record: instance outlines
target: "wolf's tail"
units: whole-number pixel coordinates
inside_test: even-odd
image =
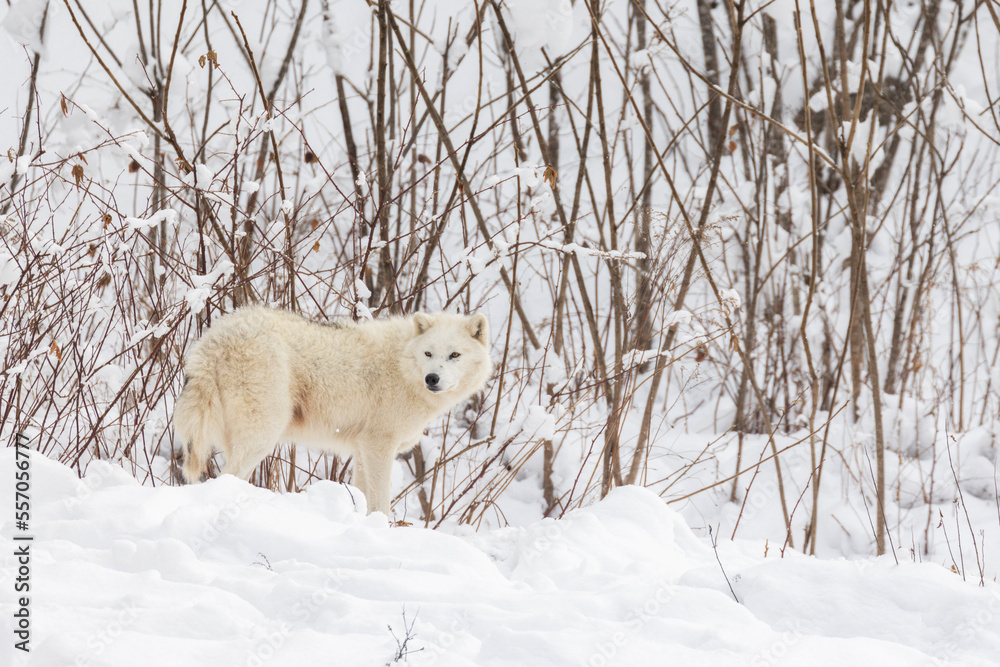
[[[221,448],[224,443],[224,437],[221,402],[216,384],[212,379],[199,376],[188,377],[186,384],[177,400],[173,417],[175,434],[184,447],[184,461],[182,469],[183,478],[188,483],[200,482],[207,471],[207,463],[215,447]]]

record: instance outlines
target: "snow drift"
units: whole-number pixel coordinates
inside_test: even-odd
[[[275,494],[228,476],[190,487],[144,487],[115,465],[94,462],[82,480],[60,463],[32,454],[32,653],[13,652],[8,628],[4,633],[5,664],[24,665],[452,665],[456,666],[547,665],[992,665],[1000,651],[1000,586],[975,587],[937,564],[894,563],[891,559],[824,561],[795,554],[760,556],[760,543],[720,541],[717,552],[651,491],[622,487],[594,506],[528,526],[476,532],[452,526],[452,534],[411,527],[390,527],[383,515],[363,516],[363,497],[348,486],[320,481],[299,494]],[[13,564],[12,523],[3,525],[2,616],[10,624]],[[13,470],[13,449],[0,451],[0,470]],[[13,497],[12,474],[0,479],[0,496]]]

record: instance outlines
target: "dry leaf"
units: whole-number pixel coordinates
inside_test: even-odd
[[[112,223],[112,217],[110,213],[106,213],[102,218],[103,222],[103,228],[107,230],[108,226]]]
[[[417,161],[423,164],[431,164],[433,160],[426,155],[421,153],[417,155]]]
[[[556,189],[557,185],[557,174],[556,170],[552,167],[547,165],[543,173],[543,178],[549,185],[552,189]]]
[[[320,243],[318,239],[314,244],[312,248],[313,252],[318,252],[320,249]]]
[[[68,102],[65,96],[61,94],[61,98],[60,103],[61,110],[64,116],[69,116],[69,107]]]
[[[209,50],[206,54],[199,56],[198,61],[200,67],[204,68],[208,62],[209,63],[216,67],[218,67],[217,54],[214,50]]]
[[[705,361],[708,357],[707,348],[703,345],[699,345],[696,350],[695,361],[699,363]]]
[[[731,127],[730,127],[728,132],[729,136],[731,136],[735,134],[739,129],[739,122]]]
[[[728,151],[731,155],[732,154],[736,151],[737,147],[737,143],[733,141],[730,141],[728,145]]]
[[[134,159],[130,161],[128,168],[129,173],[138,173],[140,170],[140,164]]]
[[[320,223],[318,219],[311,219],[309,222],[312,231],[315,231],[318,227]]]
[[[50,354],[56,354],[57,360],[61,362],[62,358],[61,355],[61,351],[56,341],[54,339],[50,348]]]
[[[85,174],[83,166],[79,164],[73,166],[71,173],[75,181],[77,187],[80,187],[85,177]]]
[[[306,151],[305,156],[304,154],[304,159],[307,164],[311,164],[317,161],[315,154],[310,151]]]

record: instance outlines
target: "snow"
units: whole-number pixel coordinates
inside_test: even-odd
[[[566,253],[573,253],[583,256],[590,256],[616,260],[636,260],[645,258],[644,253],[623,251],[606,251],[582,246],[576,243],[562,244],[549,241],[540,241],[539,246]]]
[[[212,293],[212,285],[220,278],[225,278],[234,271],[234,266],[229,260],[221,259],[213,270],[204,275],[191,275],[192,288],[185,293],[185,300],[192,313],[198,313],[203,310],[208,299]]]
[[[395,664],[472,666],[697,664],[702,665],[992,665],[1000,651],[1000,585],[973,586],[940,566],[879,560],[825,561],[786,552],[785,557],[757,542],[719,542],[717,553],[652,491],[622,487],[591,507],[521,527],[478,532],[454,524],[445,531],[389,526],[384,515],[364,516],[364,498],[354,489],[327,481],[311,484],[301,493],[276,494],[228,476],[191,486],[142,486],[116,464],[95,461],[81,480],[69,467],[32,453],[32,650],[29,661],[17,651],[11,665],[323,665],[390,665],[409,627],[408,655]],[[10,522],[2,529],[2,588],[8,592],[15,572]],[[0,470],[13,471],[13,449],[0,451]],[[0,496],[13,497],[13,475],[0,479]],[[11,623],[13,603],[6,595],[0,604],[5,625]]]
[[[106,124],[104,120],[90,107],[84,103],[76,103],[77,106],[85,113],[92,123],[100,127],[104,127]]]
[[[214,179],[214,174],[211,169],[209,169],[207,165],[203,163],[199,163],[195,165],[196,169],[197,181],[200,187],[203,189],[210,187]]]
[[[0,248],[0,286],[12,285],[16,283],[21,273],[20,269],[12,255],[6,249]]]
[[[189,290],[184,297],[192,313],[199,313],[203,310],[208,299],[211,295],[211,289],[207,287],[202,287]]]
[[[693,318],[693,314],[689,311],[683,310],[677,310],[668,315],[665,321],[665,326],[671,326],[675,324],[683,324],[688,322]]]
[[[164,222],[171,225],[175,225],[178,218],[177,212],[174,209],[166,208],[156,212],[147,218],[131,217],[126,217],[125,222],[131,230],[144,231]]]
[[[12,175],[15,173],[17,162],[13,161],[0,159],[0,184],[4,187],[9,187],[9,181]]]
[[[553,438],[556,432],[556,416],[548,412],[544,405],[536,404],[528,407],[528,413],[523,426],[523,430],[537,440],[548,440]]]
[[[48,0],[21,0],[12,4],[6,15],[0,23],[1,27],[16,41],[25,45],[33,51],[38,51],[42,49],[41,30],[44,15],[48,4]]]
[[[482,250],[478,252],[471,252],[464,258],[468,265],[471,273],[476,274],[482,273],[485,269],[489,262],[495,259],[496,255],[492,252],[488,250]]]
[[[337,25],[333,20],[331,13],[327,9],[328,6],[324,2],[324,10],[321,17],[323,38],[322,45],[325,55],[327,63],[335,75],[343,75],[344,71],[344,55],[342,51],[342,47],[343,37]]]
[[[359,279],[355,279],[354,284],[354,289],[358,299],[366,299],[371,296],[371,292],[365,284],[363,280]]]
[[[546,65],[545,55],[551,60],[563,54],[569,47],[574,25],[574,5],[568,0],[506,0],[503,4],[505,11],[505,21],[512,36],[523,65],[529,68],[540,69]]]
[[[720,293],[721,301],[721,305],[727,316],[732,316],[735,312],[739,311],[742,306],[742,299],[738,291],[734,289],[725,289]]]

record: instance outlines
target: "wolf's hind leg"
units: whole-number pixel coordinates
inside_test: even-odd
[[[225,383],[228,390],[223,392],[222,401],[226,415],[225,443],[226,464],[222,472],[247,480],[256,467],[275,447],[282,438],[292,417],[293,407],[287,372],[280,368],[274,368],[272,363],[258,355],[253,365],[245,364],[239,374],[231,372]]]
[[[284,429],[277,425],[268,425],[262,429],[259,423],[256,428],[250,428],[246,426],[233,428],[227,433],[226,463],[222,473],[231,474],[246,480],[262,460],[273,451],[280,439]]]

